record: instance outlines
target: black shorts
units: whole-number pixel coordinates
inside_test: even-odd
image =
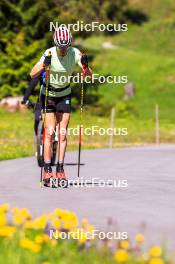
[[[48,96],[47,98],[46,107],[46,113],[54,113],[58,112],[63,113],[70,113],[71,111],[71,95],[66,95],[68,96],[60,97],[52,97]],[[41,98],[43,112],[45,112],[45,95],[42,95]]]

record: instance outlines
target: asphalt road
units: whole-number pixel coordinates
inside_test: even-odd
[[[95,181],[97,184],[82,185],[78,187],[70,185],[68,189],[58,188],[40,188],[39,184],[40,170],[36,164],[35,157],[4,161],[0,161],[0,203],[10,203],[12,206],[27,207],[32,213],[35,216],[52,211],[56,207],[62,208],[76,212],[79,218],[88,218],[91,223],[98,229],[107,231],[109,228],[121,232],[127,232],[130,239],[138,232],[144,230],[148,244],[157,243],[162,244],[165,240],[169,249],[175,249],[175,172],[175,146],[166,145],[158,147],[148,147],[88,150],[82,152],[82,157],[81,176],[83,180]],[[67,152],[65,163],[68,163],[65,168],[70,180],[75,180],[77,173],[77,167],[73,164],[77,162],[77,152]],[[110,228],[107,224],[109,218],[112,218],[112,225]],[[107,186],[107,180],[113,180],[113,185]],[[104,183],[99,181],[99,179],[106,182],[105,188],[100,186]],[[115,186],[120,180],[121,187]]]

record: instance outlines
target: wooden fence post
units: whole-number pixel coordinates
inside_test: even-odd
[[[160,135],[159,120],[159,106],[160,105],[156,104],[155,111],[155,133],[156,145],[159,145],[160,143]]]
[[[114,130],[114,126],[115,116],[115,110],[114,106],[111,110],[111,123],[110,128],[111,126],[112,130]],[[113,146],[113,139],[114,133],[112,133],[109,138],[109,148],[112,148]]]

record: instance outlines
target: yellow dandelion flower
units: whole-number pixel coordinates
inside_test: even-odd
[[[26,239],[25,237],[21,239],[20,242],[20,246],[24,248],[28,248],[31,244],[32,241],[27,238]]]
[[[115,252],[115,256],[114,257],[116,261],[121,263],[125,262],[129,260],[129,255],[127,251],[120,249]]]
[[[85,244],[87,240],[87,236],[85,232],[83,232],[83,231],[79,233],[78,240],[80,244]]]
[[[38,253],[41,249],[40,245],[39,245],[33,241],[27,238],[22,238],[20,241],[20,245],[21,247],[29,250],[35,253]]]
[[[13,223],[16,225],[20,225],[24,224],[25,221],[28,220],[32,219],[32,217],[27,208],[14,208],[12,209],[13,217]]]
[[[5,204],[1,204],[0,207],[0,214],[3,213],[4,213],[10,209],[10,205],[6,203]]]
[[[56,208],[54,211],[55,215],[56,215],[60,218],[62,218],[60,219],[64,218],[67,213],[67,211],[65,210],[61,210],[63,209]]]
[[[13,217],[13,221],[14,225],[18,225],[16,226],[21,225],[25,222],[25,218],[20,214],[18,214]]]
[[[55,240],[51,240],[50,243],[52,247],[55,247],[57,245],[57,241]]]
[[[148,263],[149,264],[164,264],[164,260],[163,260],[160,258],[151,258]]]
[[[21,215],[26,219],[32,219],[32,216],[27,208],[22,208],[20,212]]]
[[[34,227],[34,222],[32,220],[28,220],[24,223],[23,227],[27,229],[33,229]]]
[[[5,225],[7,226],[0,227],[0,237],[9,237],[13,236],[16,231],[16,228],[11,226]]]
[[[149,255],[152,257],[160,257],[162,253],[162,251],[161,247],[157,246],[152,246],[154,247],[151,247],[149,251]]]
[[[0,226],[2,226],[6,225],[7,219],[6,220],[6,216],[3,212],[1,215],[0,213]]]
[[[76,214],[72,212],[70,212],[69,215],[69,220],[73,222],[77,222],[76,223],[78,222],[78,218]]]
[[[78,240],[80,244],[85,244],[87,240],[87,239],[86,235],[79,237],[79,240]]]
[[[72,221],[71,220],[71,215],[70,217],[69,213],[66,212],[66,214],[65,212],[63,216],[62,214],[61,220],[64,222]]]
[[[138,244],[142,244],[144,242],[145,238],[143,234],[139,233],[138,233],[135,238],[135,239]]]
[[[70,236],[74,239],[79,241],[80,244],[84,244],[87,240],[88,237],[87,237],[86,233],[83,228],[75,228],[77,229],[73,229],[70,233]]]
[[[71,230],[77,227],[77,226],[74,222],[68,221],[62,223],[62,228],[64,229]]]
[[[48,216],[47,215],[43,215],[37,218],[33,221],[33,228],[38,229],[44,229],[46,227],[48,219]]]
[[[56,218],[52,220],[52,222],[54,229],[59,229],[61,225],[61,223],[59,219]]]
[[[37,235],[35,238],[35,242],[39,244],[42,244],[43,242],[43,240],[42,235]]]
[[[35,238],[35,242],[39,244],[46,243],[49,241],[50,241],[49,236],[45,234],[41,235],[37,235]]]
[[[121,240],[119,243],[119,247],[123,249],[128,250],[130,246],[129,241],[127,240]]]
[[[30,249],[33,253],[37,253],[40,252],[41,248],[39,245],[35,244],[33,244],[30,248]]]
[[[45,242],[49,242],[50,240],[49,236],[47,234],[43,234],[43,241]]]
[[[59,216],[60,211],[63,211],[61,209],[57,208],[55,208],[53,212],[56,216]]]

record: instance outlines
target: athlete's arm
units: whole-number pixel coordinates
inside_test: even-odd
[[[24,104],[25,104],[30,96],[33,92],[39,80],[40,76],[38,76],[34,78],[29,82],[29,86],[25,93],[21,103]]]
[[[39,63],[36,63],[34,67],[32,69],[30,75],[32,79],[40,75],[41,73],[44,69],[44,64],[41,62],[37,62]]]
[[[74,48],[75,52],[76,63],[82,68],[83,76],[83,78],[87,76],[91,79],[92,77],[92,71],[89,67],[88,62],[88,58],[86,54],[82,53],[76,48]]]
[[[48,51],[46,51],[39,61],[40,62],[37,62],[31,71],[30,75],[32,79],[33,78],[34,78],[41,74],[42,70],[43,71],[46,65],[46,67],[51,64],[51,56],[46,55],[48,54]]]

